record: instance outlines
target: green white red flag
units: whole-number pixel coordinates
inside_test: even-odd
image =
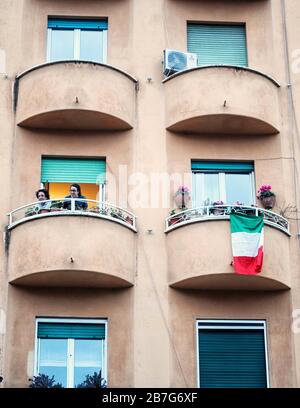
[[[241,274],[256,274],[262,271],[263,255],[264,220],[262,216],[258,216],[242,214],[231,214],[230,217],[231,234],[233,258],[233,265],[236,273]]]

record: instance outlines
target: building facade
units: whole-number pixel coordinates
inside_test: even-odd
[[[28,379],[43,372],[66,387],[77,387],[89,373],[100,372],[110,387],[298,387],[300,383],[300,328],[299,221],[299,197],[300,27],[300,4],[295,0],[1,0],[0,8],[0,219],[3,236],[0,252],[0,373],[3,387],[29,387]],[[264,218],[264,258],[262,271],[255,275],[237,275],[233,269],[229,217],[231,209]],[[266,206],[256,197],[259,186],[271,184],[277,202]],[[38,204],[35,192],[41,188],[49,190],[51,200]],[[73,183],[80,184],[83,197],[81,202],[68,191]],[[182,184],[181,195],[175,193]]]

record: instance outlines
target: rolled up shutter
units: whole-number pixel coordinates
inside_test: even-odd
[[[102,184],[105,182],[106,164],[105,160],[91,159],[77,159],[55,158],[42,158],[41,182],[46,183],[46,182],[77,183],[81,183]]]
[[[66,339],[70,338],[81,339],[105,339],[105,324],[93,324],[71,323],[38,323],[38,338]]]
[[[49,18],[48,21],[48,28],[61,29],[73,29],[96,30],[107,30],[108,28],[108,21],[105,19],[98,20],[80,19],[67,19],[53,18]]]
[[[205,171],[228,172],[246,172],[246,173],[254,171],[254,166],[253,162],[228,162],[206,161],[208,162],[202,161],[192,161],[192,170],[199,171]]]

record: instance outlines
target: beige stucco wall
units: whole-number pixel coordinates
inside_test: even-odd
[[[136,234],[131,230],[113,221],[87,216],[54,216],[30,220],[17,226],[9,232],[8,265],[9,282],[25,285],[67,287],[71,286],[84,287],[122,287],[131,286],[134,282],[136,266]]]
[[[257,72],[228,68],[213,67],[202,69],[190,70],[183,74],[178,74],[171,79],[165,81],[166,121],[166,127],[172,131],[191,132],[201,134],[241,134],[252,135],[273,134],[279,131],[278,85]]]
[[[295,387],[295,365],[293,357],[293,336],[291,330],[290,296],[288,292],[268,293],[249,292],[195,291],[186,291],[171,289],[169,295],[173,306],[170,318],[174,342],[172,353],[172,370],[171,387],[197,387],[196,319],[218,319],[265,320],[267,325],[267,348],[270,379],[270,387]]]
[[[108,171],[117,178],[109,181],[106,187],[107,202],[115,202],[120,183],[119,164],[127,165],[128,175],[137,172],[149,178],[153,172],[190,173],[191,159],[222,160],[254,160],[256,188],[264,183],[271,184],[277,195],[276,211],[282,211],[299,200],[294,158],[299,161],[299,139],[294,125],[288,91],[281,4],[280,0],[151,0],[74,0],[71,5],[70,0],[2,0],[0,4],[0,47],[6,51],[6,76],[0,74],[0,226],[3,233],[7,224],[6,212],[32,201],[39,186],[42,155],[106,158]],[[14,258],[15,267],[9,271],[7,265],[8,260],[3,241],[0,250],[0,306],[7,317],[0,341],[0,375],[4,374],[5,386],[28,386],[27,378],[32,374],[32,352],[34,348],[34,319],[38,316],[103,317],[109,320],[108,359],[109,385],[145,387],[196,386],[195,318],[232,318],[267,319],[271,387],[299,386],[300,372],[299,336],[291,330],[291,313],[300,307],[299,251],[296,222],[291,220],[291,239],[269,228],[265,240],[266,255],[274,253],[274,260],[266,260],[269,270],[291,287],[291,291],[271,292],[225,292],[187,291],[170,288],[170,261],[169,239],[173,233],[189,244],[197,225],[183,228],[168,235],[164,233],[164,221],[169,208],[161,203],[155,208],[150,207],[151,191],[148,198],[145,208],[131,208],[138,217],[139,232],[136,236],[136,267],[133,288],[120,290],[75,288],[20,288],[9,284],[9,274],[20,271],[20,263],[14,250],[14,234],[22,235],[21,227],[33,236],[46,235],[47,220],[29,222],[13,231],[9,257]],[[135,111],[131,130],[118,132],[78,130],[25,129],[17,126],[13,108],[13,87],[15,76],[25,70],[46,60],[47,16],[108,17],[108,63],[124,70],[139,80],[139,91],[135,95]],[[164,47],[186,51],[186,21],[246,23],[249,66],[275,78],[282,87],[263,91],[268,107],[264,106],[272,123],[276,124],[281,133],[269,136],[177,134],[166,130],[171,114],[176,115],[175,102],[168,97],[168,83],[163,84],[162,63]],[[298,49],[300,8],[297,0],[286,0],[290,55]],[[39,261],[34,258],[36,247],[27,245],[22,256],[28,260],[28,274]],[[296,115],[300,101],[299,74],[291,71]],[[252,100],[252,110],[259,118],[264,117],[259,93]],[[239,107],[247,109],[248,85],[243,83]],[[229,255],[228,240],[219,252],[220,262],[225,262]],[[185,83],[176,84],[173,100],[185,92]],[[56,253],[56,241],[60,239],[55,230],[48,253]],[[63,246],[54,257],[59,264],[58,256],[68,256],[70,248]],[[118,236],[115,243],[108,243],[106,247],[119,249],[124,237]],[[30,100],[23,109],[39,109],[38,101]],[[62,234],[69,234],[58,225],[60,220],[52,218],[53,224]],[[84,219],[75,224],[91,224],[96,221],[102,225],[104,221]],[[107,222],[106,227],[114,234],[120,227]],[[222,230],[221,222],[215,222],[216,234]],[[95,258],[95,268],[107,258]],[[46,102],[41,91],[37,96],[41,104]],[[131,250],[125,243],[125,261]],[[81,85],[91,87],[91,82],[86,78]],[[282,252],[284,263],[275,262]],[[126,239],[134,233],[123,230]],[[94,248],[94,240],[88,236],[87,240]],[[179,241],[174,243],[175,255],[178,250]],[[213,94],[207,93],[207,99],[213,101]],[[190,85],[190,97],[196,98]],[[184,260],[194,254],[187,251]],[[86,261],[85,254],[81,252],[82,262]],[[295,213],[285,213],[295,219]],[[24,235],[18,242],[24,242]]]
[[[133,307],[133,294],[132,289],[107,290],[61,289],[37,288],[25,289],[10,287],[9,300],[9,310],[7,332],[7,351],[8,355],[5,380],[7,387],[28,387],[28,379],[32,378],[34,365],[35,329],[35,317],[106,318],[108,327],[107,350],[108,383],[110,387],[129,387],[133,385],[133,320],[132,315]],[[19,315],[22,309],[22,316]]]
[[[25,127],[59,129],[82,129],[86,130],[97,129],[123,130],[133,128],[135,116],[135,82],[134,78],[129,77],[122,71],[115,70],[107,66],[103,66],[91,63],[78,63],[66,62],[42,66],[21,76],[17,81],[18,90],[15,95],[17,108],[17,124]]]
[[[273,228],[265,226],[264,231],[265,236],[263,269],[259,276],[236,276],[232,264],[232,255],[229,220],[225,221],[214,221],[200,222],[170,231],[167,236],[169,281],[173,286],[193,289],[264,290],[286,289],[290,287],[289,242],[289,237],[282,232]]]

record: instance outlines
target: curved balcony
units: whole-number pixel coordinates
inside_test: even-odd
[[[73,61],[60,61],[48,63],[33,67],[17,76],[14,91],[16,116],[18,125],[31,128],[102,130],[125,130],[130,129],[134,126],[135,95],[137,87],[137,81],[131,76],[125,72],[108,65],[92,62],[71,60]]]
[[[168,130],[175,132],[206,134],[268,135],[278,133],[280,124],[278,91],[279,85],[275,80],[259,71],[243,67],[227,66],[209,66],[199,67],[179,72],[169,77],[164,80],[166,93],[166,126]]]
[[[136,217],[131,213],[123,209],[104,203],[87,200],[64,199],[63,201],[52,201],[48,208],[40,210],[35,202],[12,211],[9,215],[9,222],[7,236],[8,266],[9,282],[16,285],[31,286],[62,287],[93,287],[118,288],[132,286],[134,282],[135,260],[135,247]],[[85,200],[90,206],[85,210],[81,206]]]
[[[180,212],[166,219],[167,244],[169,256],[169,278],[170,286],[183,289],[226,290],[285,290],[290,288],[289,263],[289,222],[279,215],[267,210],[252,207],[240,206],[206,206]],[[257,275],[239,275],[235,273],[231,264],[232,260],[231,238],[230,234],[229,213],[233,208],[237,211],[250,214],[263,215],[265,225],[264,256],[263,271]]]

